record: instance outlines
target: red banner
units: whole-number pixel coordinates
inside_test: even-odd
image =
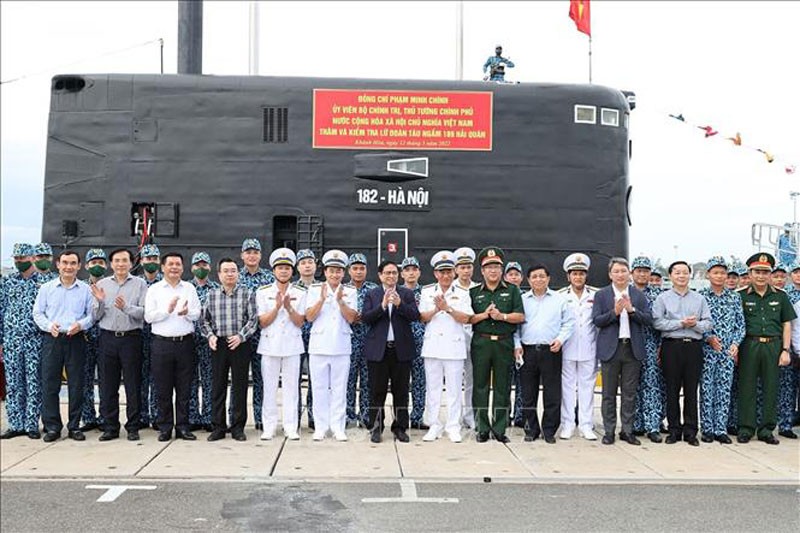
[[[492,92],[428,91],[360,90],[314,89],[313,114],[313,147],[327,149],[357,149],[448,150],[492,150]]]
[[[590,4],[590,0],[570,0],[570,4],[569,17],[575,22],[577,30],[591,36],[591,25]]]

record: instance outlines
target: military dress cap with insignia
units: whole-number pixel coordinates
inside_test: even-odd
[[[635,257],[631,263],[631,270],[638,268],[644,268],[649,270],[653,270],[653,263],[648,257],[644,256]]]
[[[470,248],[466,247],[462,247],[457,249],[453,252],[455,259],[456,265],[465,264],[470,264],[474,263],[476,256],[475,251]]]
[[[256,250],[260,252],[262,250],[261,245],[259,240],[255,238],[247,238],[243,240],[241,250],[243,252],[252,249]]]
[[[455,265],[455,260],[456,258],[454,253],[446,250],[442,250],[434,254],[431,259],[430,263],[434,270],[454,269]]]
[[[400,269],[402,270],[410,266],[418,268],[420,268],[420,266],[419,262],[416,257],[412,256],[411,256],[404,258],[400,265]]]
[[[21,257],[30,256],[34,255],[34,249],[32,245],[27,243],[15,243],[13,246],[13,257]]]
[[[146,244],[141,248],[140,253],[140,257],[160,257],[160,252],[158,246],[154,244]]]
[[[505,266],[504,273],[507,273],[511,270],[516,270],[521,273],[522,273],[522,267],[519,263],[515,261],[511,261]]]
[[[494,246],[488,246],[481,250],[478,255],[478,260],[481,266],[482,267],[491,264],[498,264],[503,265],[504,261],[504,253],[501,248]]]
[[[789,271],[790,265],[783,262],[778,262],[774,267],[772,271],[772,272],[776,272],[781,271],[787,273],[791,272]]]
[[[91,248],[86,252],[85,259],[85,263],[89,263],[91,261],[95,259],[100,259],[107,260],[107,256],[104,250],[100,248]]]
[[[335,267],[346,268],[348,260],[347,254],[343,251],[334,249],[335,250],[330,250],[325,253],[322,258],[322,262],[324,267],[333,266]]]
[[[728,271],[729,267],[724,257],[717,255],[712,257],[707,261],[706,266],[706,270],[709,271],[713,268],[717,266],[722,266]]]
[[[53,252],[51,244],[42,242],[44,243],[39,243],[34,246],[34,250],[33,255],[42,256],[52,256]]]
[[[302,261],[300,260],[310,258],[316,260],[315,254],[314,254],[313,250],[309,249],[300,249],[296,254],[296,258],[297,262]]]
[[[591,261],[587,254],[579,253],[573,253],[568,256],[565,259],[562,266],[564,271],[568,273],[571,271],[588,271],[591,264]]]
[[[203,261],[211,265],[211,257],[207,252],[201,251],[193,254],[191,261],[191,265],[193,265]]]
[[[775,264],[775,258],[771,254],[760,252],[753,255],[745,262],[750,270],[765,270],[772,271]]]
[[[366,256],[362,253],[354,253],[349,256],[348,261],[348,265],[359,264],[367,265],[367,260]]]
[[[271,253],[269,259],[270,267],[273,268],[278,265],[288,265],[293,267],[296,263],[296,257],[295,252],[288,248],[278,248]]]

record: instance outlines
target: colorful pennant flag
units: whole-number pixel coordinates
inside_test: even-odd
[[[570,0],[569,16],[575,23],[577,30],[591,37],[590,0]]]

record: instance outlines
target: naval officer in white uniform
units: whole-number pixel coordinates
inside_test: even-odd
[[[426,389],[426,422],[430,428],[422,441],[435,441],[445,429],[451,442],[461,442],[460,421],[462,405],[461,396],[464,364],[467,357],[466,334],[464,326],[472,315],[470,292],[454,283],[455,271],[455,255],[448,251],[440,251],[432,257],[431,262],[437,282],[422,288],[419,308],[421,321],[427,324],[421,354],[425,363]],[[444,426],[440,419],[440,411],[443,381],[445,383],[447,396],[447,419]]]
[[[473,373],[473,368],[470,351],[473,331],[470,323],[463,325],[465,335],[466,357],[464,367],[464,393],[462,423],[469,429],[475,429],[475,416],[472,404],[472,398],[474,386]],[[467,247],[462,247],[454,250],[456,268],[455,269],[456,279],[455,284],[468,291],[480,283],[472,280],[476,255],[475,251]]]
[[[296,261],[295,253],[287,248],[278,248],[271,253],[269,260],[276,282],[260,287],[256,293],[256,301],[259,323],[261,330],[257,350],[261,357],[261,370],[263,378],[262,440],[270,440],[274,437],[278,422],[277,391],[279,380],[284,384],[282,394],[282,414],[284,435],[290,440],[299,440],[297,407],[299,390],[293,385],[299,381],[300,357],[304,350],[301,329],[305,319],[306,299],[307,288],[291,282]]]
[[[330,429],[337,441],[346,441],[345,425],[346,411],[346,392],[350,361],[352,331],[350,325],[358,318],[356,289],[341,283],[348,260],[347,254],[340,250],[330,250],[323,255],[322,260],[326,281],[312,284],[307,293],[306,302],[306,319],[312,323],[309,346],[309,364],[314,402],[315,431],[312,438],[317,441],[323,440]]]

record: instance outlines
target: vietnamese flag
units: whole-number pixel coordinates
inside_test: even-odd
[[[590,4],[590,0],[570,0],[570,4],[569,17],[575,22],[577,30],[591,36]]]

